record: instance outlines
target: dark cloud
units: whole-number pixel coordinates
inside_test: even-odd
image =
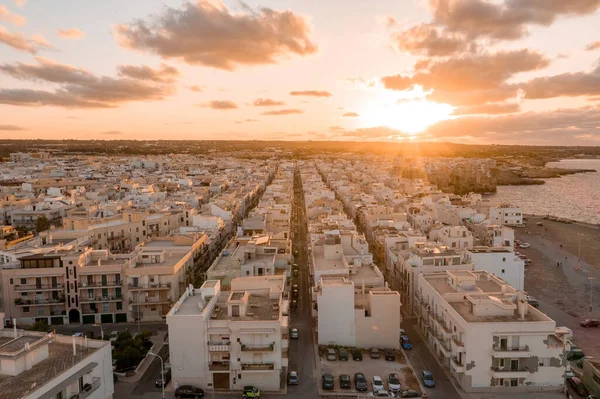
[[[495,2],[484,0],[428,0],[433,14],[433,23],[446,28],[451,32],[464,34],[468,38],[472,39],[480,37],[505,40],[513,40],[521,38],[528,33],[527,25],[535,25],[550,26],[558,17],[590,14],[596,11],[600,6],[600,0],[506,0]]]
[[[347,112],[342,115],[345,117],[358,117],[359,115],[358,113],[354,112]]]
[[[485,104],[459,107],[454,110],[454,115],[462,115],[485,114],[504,114],[515,113],[520,111],[520,104],[516,103],[488,103],[490,104]]]
[[[175,91],[173,85],[128,78],[116,78],[94,75],[88,71],[65,64],[61,64],[45,58],[37,57],[37,64],[14,63],[0,65],[0,72],[7,74],[16,79],[59,84],[58,88],[53,91],[30,89],[0,89],[0,104],[5,104],[27,106],[36,106],[49,105],[70,108],[112,108],[131,101],[144,101],[161,100]]]
[[[128,77],[136,79],[156,81],[159,82],[172,82],[181,75],[175,67],[162,63],[159,69],[155,69],[145,65],[136,66],[134,65],[120,65],[117,69],[120,76]]]
[[[260,98],[255,100],[252,104],[255,106],[279,106],[284,105],[286,104],[282,101],[277,101],[272,99],[264,98]]]
[[[289,94],[293,96],[304,96],[323,97],[331,97],[332,95],[331,93],[327,91],[310,90],[306,90],[304,91],[291,91]]]
[[[101,132],[100,135],[121,135],[125,134],[121,131],[113,130],[111,131],[109,131]]]
[[[0,43],[4,44],[17,50],[25,51],[34,54],[41,50],[53,49],[52,45],[44,38],[39,35],[34,35],[30,40],[20,33],[13,33],[9,31],[4,27],[0,25]]]
[[[302,110],[298,109],[284,109],[280,110],[274,110],[261,113],[261,115],[270,116],[278,116],[285,115],[298,114],[302,114],[303,112]]]
[[[234,102],[227,100],[214,100],[205,105],[206,106],[213,109],[218,110],[226,110],[237,109],[238,107]]]
[[[429,24],[419,24],[403,32],[392,34],[392,41],[400,51],[409,53],[414,55],[439,56],[447,56],[457,52],[464,52],[469,46],[469,42],[459,35],[446,33]]]
[[[27,130],[26,128],[19,126],[16,125],[0,124],[0,131],[22,131]]]
[[[600,95],[600,66],[591,72],[585,72],[567,73],[546,77],[535,78],[521,85],[527,99],[539,99],[566,96],[570,97],[583,96],[589,96],[591,97]]]
[[[130,24],[119,25],[114,28],[116,38],[120,45],[127,48],[142,50],[157,54],[164,58],[180,59],[188,63],[230,70],[242,65],[273,64],[294,54],[304,56],[317,52],[317,47],[309,38],[310,28],[306,20],[290,11],[279,11],[266,8],[254,10],[245,5],[245,13],[232,13],[221,3],[206,0],[185,3],[182,8],[167,7],[160,16],[134,22]]]
[[[586,46],[586,51],[592,51],[600,49],[600,41],[596,41]]]
[[[588,134],[600,141],[600,132],[597,128],[600,124],[600,109],[589,107],[572,109],[561,109],[538,113],[532,112],[491,117],[480,116],[464,117],[443,121],[432,126],[424,133],[434,138],[463,137],[471,137],[486,142],[524,142],[541,145],[569,145],[578,136]]]
[[[416,84],[421,85],[426,90],[433,89],[433,93],[427,97],[436,101],[445,102],[455,105],[474,105],[483,103],[500,102],[517,96],[519,87],[504,83],[518,73],[541,69],[550,64],[550,60],[539,53],[529,50],[519,50],[517,51],[503,51],[495,53],[471,54],[438,61],[417,62],[412,76],[400,75],[385,76],[380,80],[386,88],[394,90],[408,90]]]
[[[76,28],[72,28],[68,29],[59,29],[57,32],[57,36],[67,39],[81,39],[85,37],[85,32],[82,31]]]

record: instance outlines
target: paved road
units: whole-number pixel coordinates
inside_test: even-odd
[[[427,393],[430,398],[451,399],[461,399],[461,395],[457,391],[454,386],[421,337],[416,330],[417,326],[415,325],[417,318],[403,319],[402,325],[410,338],[412,343],[413,349],[405,352],[408,358],[412,364],[418,377],[424,369],[431,371],[435,379],[436,387],[432,389],[426,389]]]

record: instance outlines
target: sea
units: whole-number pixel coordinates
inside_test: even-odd
[[[568,169],[593,169],[598,172],[584,173],[563,176],[559,178],[544,179],[546,183],[542,185],[516,186],[497,186],[497,192],[489,197],[501,203],[508,203],[521,206],[525,214],[547,215],[600,225],[600,159],[564,159],[558,162],[550,162],[546,166]]]

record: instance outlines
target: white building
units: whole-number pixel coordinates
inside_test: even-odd
[[[498,207],[494,207],[490,208],[489,213],[490,224],[495,224],[503,226],[515,226],[523,224],[523,213],[522,208],[510,205],[499,204]]]
[[[185,384],[192,384],[206,389],[240,390],[246,385],[254,385],[263,390],[279,390],[282,370],[288,363],[288,315],[289,303],[282,295],[286,277],[281,276],[245,277],[234,279],[230,284],[236,291],[221,291],[220,280],[207,280],[199,290],[189,287],[167,316],[171,370],[174,387]]]
[[[473,270],[484,270],[500,278],[514,288],[520,291],[524,290],[524,276],[525,264],[524,260],[515,255],[511,248],[505,247],[475,247],[466,252],[467,258],[473,265]]]
[[[324,345],[333,345],[353,346],[364,348],[376,347],[387,348],[399,348],[400,331],[400,296],[398,292],[387,290],[383,288],[367,292],[364,288],[355,286],[347,277],[322,277],[313,294],[316,298],[318,313],[318,343]]]
[[[28,332],[16,330],[0,330],[1,369],[0,374],[0,396],[4,398],[27,399],[50,398],[70,398],[107,399],[112,398],[114,392],[111,349],[111,344],[106,341],[93,340],[44,333]]]
[[[473,247],[473,234],[464,226],[440,226],[432,228],[429,235],[431,240],[436,240],[443,245],[453,249],[468,249]]]
[[[563,336],[557,332],[555,321],[527,303],[524,295],[498,278],[485,271],[472,271],[458,270],[419,275],[415,311],[418,316],[418,325],[436,355],[466,392],[516,392],[560,389],[564,382],[564,376],[567,364],[563,353],[567,344]]]

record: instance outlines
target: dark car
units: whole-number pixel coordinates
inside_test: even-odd
[[[360,349],[354,348],[352,351],[352,356],[353,360],[358,361],[362,361],[362,352]]]
[[[171,369],[169,369],[162,372],[161,372],[155,381],[155,386],[157,387],[161,387],[165,386],[170,382],[171,378]],[[164,375],[164,381],[163,378],[163,373]]]
[[[348,353],[344,348],[340,348],[338,352],[338,359],[341,361],[348,361]]]
[[[586,319],[579,323],[583,327],[600,327],[600,320],[596,319]]]
[[[423,370],[422,373],[421,378],[423,383],[425,387],[430,388],[434,388],[435,386],[435,382],[431,372],[427,370]]]
[[[288,385],[298,385],[299,381],[298,374],[296,371],[290,371],[288,377]]]
[[[396,357],[395,352],[395,350],[391,348],[387,348],[385,349],[384,350],[385,360],[392,361],[394,361]]]
[[[190,385],[182,385],[175,390],[175,397],[178,398],[194,398],[198,399],[204,397],[204,392],[201,388]]]
[[[363,373],[355,373],[354,376],[354,382],[356,390],[359,391],[363,392],[368,390],[368,386],[367,381]]]
[[[586,397],[589,393],[586,387],[580,379],[576,377],[570,377],[568,378],[567,379],[567,384],[580,396]]]
[[[400,338],[400,342],[403,349],[407,350],[411,350],[412,349],[412,345],[408,336],[404,335],[403,334]]]
[[[334,388],[334,379],[333,375],[329,374],[323,374],[322,377],[322,388],[325,390],[333,390]]]
[[[528,304],[529,304],[534,307],[537,308],[539,307],[539,303],[538,300],[531,296],[528,296],[527,299]]]
[[[345,389],[350,389],[351,387],[351,380],[350,376],[345,374],[341,374],[339,377],[340,388]]]
[[[571,349],[571,350],[567,352],[567,360],[578,360],[585,357],[585,353],[580,349]]]
[[[403,398],[415,398],[423,396],[417,391],[413,390],[404,390],[406,391],[402,391],[400,397]]]

